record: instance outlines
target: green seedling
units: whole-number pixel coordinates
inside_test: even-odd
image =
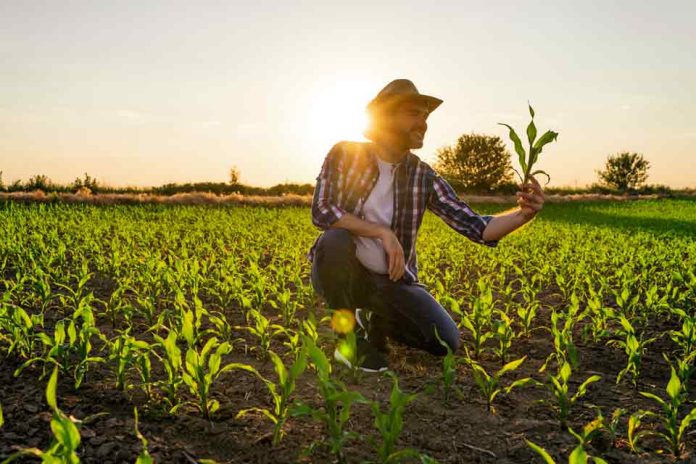
[[[627,365],[618,373],[615,384],[619,384],[622,378],[625,374],[630,373],[632,382],[635,388],[637,379],[639,376],[643,355],[648,345],[656,340],[656,338],[644,339],[642,335],[638,336],[629,320],[622,315],[618,315],[622,330],[617,331],[617,334],[624,336],[624,340],[611,340],[606,344],[617,346],[624,349],[627,356]]]
[[[665,431],[656,433],[656,435],[666,441],[669,446],[669,450],[675,457],[679,456],[683,447],[683,437],[686,430],[696,418],[696,408],[694,408],[685,416],[679,421],[679,410],[681,406],[687,403],[688,398],[684,391],[680,380],[674,368],[671,366],[671,376],[666,388],[668,399],[664,400],[656,395],[648,392],[639,392],[643,396],[653,400],[659,404],[663,410],[663,414],[660,415],[651,411],[646,411],[645,415],[658,418],[661,421]]]
[[[520,166],[520,170],[514,169],[521,181],[523,185],[527,183],[529,177],[539,174],[545,175],[550,182],[550,177],[547,173],[541,170],[532,171],[544,146],[549,143],[557,139],[558,133],[549,130],[536,140],[537,129],[534,123],[535,112],[529,103],[528,105],[530,114],[532,119],[527,127],[526,131],[529,145],[528,154],[525,150],[519,137],[515,131],[510,125],[502,123],[497,123],[506,126],[509,130],[509,137],[512,141],[516,152],[518,156],[518,161]]]
[[[498,342],[498,347],[494,349],[494,353],[500,358],[501,364],[505,364],[507,361],[508,352],[511,346],[515,335],[512,324],[511,318],[503,311],[497,311],[498,318],[493,323],[494,331],[494,335]]]
[[[222,357],[230,352],[232,348],[228,342],[221,343],[213,336],[206,343],[199,353],[193,346],[188,348],[185,358],[184,369],[181,374],[183,382],[188,387],[190,392],[199,400],[195,404],[208,420],[211,416],[219,407],[219,401],[209,398],[211,385],[221,374],[238,366],[238,364],[234,363],[221,367]]]
[[[142,446],[142,449],[137,458],[135,464],[153,464],[154,462],[153,458],[150,455],[148,449],[148,443],[147,439],[143,436],[139,430],[138,425],[138,412],[137,407],[134,407],[134,428],[136,436],[141,442]]]
[[[643,411],[639,411],[629,416],[627,424],[627,443],[630,451],[635,454],[642,452],[642,450],[638,447],[638,443],[642,438],[651,434],[652,432],[645,430],[639,430],[641,427],[643,418],[647,414]]]
[[[348,390],[342,382],[331,378],[331,365],[324,352],[319,348],[311,337],[305,335],[302,340],[306,347],[308,356],[314,366],[323,403],[319,408],[299,401],[294,402],[289,413],[294,417],[309,416],[324,425],[326,433],[326,437],[320,441],[313,443],[308,450],[310,454],[318,445],[326,445],[338,463],[346,463],[344,448],[348,441],[360,438],[359,434],[346,429],[350,416],[353,404],[368,402],[359,392]]]
[[[587,387],[601,379],[600,375],[593,375],[586,379],[578,388],[575,394],[571,395],[569,388],[569,382],[572,371],[570,363],[561,360],[558,371],[556,375],[548,375],[548,382],[543,384],[555,397],[555,404],[559,417],[561,430],[567,430],[567,422],[572,406],[587,393]]]
[[[156,350],[151,351],[160,361],[164,367],[167,378],[158,382],[163,386],[166,395],[165,400],[168,405],[170,413],[174,412],[178,409],[179,403],[177,396],[177,392],[178,388],[182,382],[182,356],[181,351],[176,343],[178,338],[177,334],[174,330],[170,330],[166,338],[163,338],[156,334],[152,334],[159,347],[164,350],[164,354],[160,355]]]
[[[470,331],[473,339],[474,349],[474,358],[479,359],[483,346],[486,341],[495,335],[491,330],[491,318],[493,310],[493,299],[491,286],[486,280],[482,279],[477,282],[479,293],[473,297],[473,302],[470,313],[462,313],[461,324]]]
[[[401,434],[403,427],[403,415],[408,404],[415,400],[417,394],[406,394],[399,388],[397,375],[389,371],[384,374],[392,378],[393,384],[389,402],[389,408],[383,413],[379,401],[374,401],[369,404],[375,417],[374,424],[381,436],[381,443],[372,442],[376,449],[378,463],[383,464],[399,463],[408,458],[415,458],[425,462],[432,462],[432,458],[411,448],[397,450],[396,443]]]
[[[497,396],[501,393],[509,394],[512,389],[524,386],[534,382],[531,378],[524,378],[516,380],[504,387],[500,384],[502,376],[509,372],[513,372],[519,368],[522,363],[526,360],[526,356],[510,362],[506,364],[494,374],[490,375],[483,366],[473,359],[469,357],[467,352],[465,360],[471,368],[474,380],[479,390],[486,401],[488,411],[494,414],[496,413],[493,402]]]
[[[56,398],[56,391],[59,367],[55,366],[49,379],[46,390],[46,401],[53,411],[50,427],[53,433],[53,438],[49,448],[45,451],[35,448],[29,448],[23,449],[9,456],[2,464],[9,463],[22,457],[31,455],[39,458],[45,463],[68,464],[76,464],[80,462],[76,452],[80,444],[81,438],[77,425],[80,421],[74,420],[68,416],[58,408]]]
[[[454,354],[448,343],[442,340],[436,328],[435,330],[435,335],[441,345],[446,348],[447,353],[442,358],[442,375],[441,380],[443,385],[443,389],[445,402],[449,401],[451,393],[454,391],[458,393],[461,393],[455,384],[457,372],[456,367],[458,359]]]
[[[265,378],[251,366],[244,366],[240,368],[253,373],[265,383],[272,398],[273,405],[273,409],[255,407],[241,410],[237,415],[237,419],[253,412],[257,412],[262,414],[271,420],[274,425],[273,437],[272,442],[273,446],[277,446],[280,442],[284,435],[283,427],[289,414],[290,404],[290,398],[295,389],[296,381],[304,371],[307,365],[307,352],[302,348],[298,353],[292,365],[288,369],[278,355],[272,351],[268,352],[278,378],[277,384]]]

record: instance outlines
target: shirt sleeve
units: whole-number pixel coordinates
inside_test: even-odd
[[[447,181],[438,174],[433,171],[434,175],[433,187],[428,200],[428,209],[439,217],[453,229],[473,241],[491,247],[496,247],[499,240],[483,240],[483,232],[488,224],[494,217],[490,215],[480,215],[473,211],[466,202],[460,199],[454,190]]]
[[[338,162],[339,156],[343,149],[340,142],[335,144],[326,156],[321,169],[320,173],[316,178],[317,182],[314,191],[311,211],[313,224],[323,230],[327,230],[330,226],[341,218],[347,211],[336,205],[336,194],[340,172]]]

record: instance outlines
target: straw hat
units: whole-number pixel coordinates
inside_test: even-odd
[[[420,94],[413,82],[407,79],[395,79],[385,86],[368,104],[366,108],[368,112],[373,112],[390,107],[395,104],[407,100],[413,100],[425,103],[429,112],[433,111],[444,101],[440,99],[429,95]]]

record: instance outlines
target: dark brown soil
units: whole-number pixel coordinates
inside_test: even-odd
[[[137,390],[127,394],[116,390],[111,366],[100,364],[92,367],[84,384],[76,391],[69,376],[62,376],[58,386],[58,405],[66,413],[80,419],[103,413],[81,425],[80,459],[87,463],[110,463],[133,462],[142,447],[134,432],[133,406],[140,410],[140,430],[149,441],[149,449],[157,463],[189,463],[206,458],[221,462],[252,463],[333,462],[333,457],[321,446],[311,456],[301,457],[302,451],[324,436],[321,425],[307,418],[289,419],[286,425],[287,434],[277,448],[271,446],[272,423],[260,414],[235,419],[238,410],[254,406],[271,407],[270,398],[262,382],[252,375],[239,371],[225,372],[212,387],[212,397],[220,401],[221,407],[209,422],[193,407],[185,407],[175,416],[169,416]],[[445,401],[441,383],[441,359],[406,347],[393,346],[390,361],[404,391],[420,395],[406,408],[404,429],[397,445],[416,449],[444,463],[519,463],[542,462],[525,443],[525,438],[545,447],[558,462],[565,462],[577,442],[571,434],[560,429],[551,394],[543,387],[525,387],[500,396],[495,400],[496,414],[488,413],[485,402],[472,380],[470,369],[463,362],[458,365],[457,387],[461,393]],[[597,415],[593,405],[601,408],[605,417],[610,417],[615,408],[625,408],[628,412],[621,421],[615,442],[606,434],[596,437],[587,448],[590,455],[598,455],[613,463],[675,462],[674,458],[656,452],[665,445],[656,438],[646,438],[639,445],[646,451],[640,455],[630,454],[625,440],[627,415],[640,409],[658,410],[653,402],[639,395],[638,391],[651,391],[663,397],[669,369],[661,354],[673,346],[665,336],[650,346],[635,389],[628,378],[617,386],[614,379],[625,363],[625,353],[604,344],[582,343],[579,333],[576,338],[580,355],[580,366],[571,379],[573,393],[580,382],[596,372],[603,379],[590,387],[587,395],[576,403],[570,416],[569,425],[578,432]],[[18,378],[12,375],[21,362],[9,357],[0,363],[0,403],[4,409],[5,425],[0,430],[0,459],[22,447],[48,448],[51,437],[49,423],[51,416],[44,395],[46,377],[41,381],[42,368],[40,364],[25,370]],[[520,370],[508,376],[510,380],[530,376],[542,382],[546,377],[537,371],[553,348],[551,336],[544,330],[536,330],[531,338],[514,340],[509,360],[528,355]],[[368,405],[354,405],[349,428],[365,436],[365,440],[352,442],[344,449],[349,463],[376,459],[368,437],[379,440]],[[386,405],[392,385],[390,378],[379,374],[363,374],[356,384],[340,368],[337,375],[343,376],[350,387]],[[296,398],[319,406],[320,400],[315,385],[314,373],[308,369],[297,385]],[[253,364],[266,377],[276,379],[271,364],[258,361],[253,352],[246,352],[238,346],[226,362],[237,361]],[[490,373],[501,365],[488,351],[482,362]],[[650,325],[655,335],[665,334],[669,327],[667,322],[654,321]],[[694,435],[686,434],[686,450],[696,450]],[[107,317],[100,317],[106,324],[101,328],[109,337],[114,334]],[[280,339],[274,341],[273,349],[283,353],[287,350]],[[240,317],[228,314],[232,325],[244,323]],[[549,315],[541,312],[537,321],[546,325]],[[684,454],[681,462],[694,462],[689,454]],[[250,344],[255,344],[249,335],[239,332]],[[162,368],[153,360],[154,374]],[[647,422],[646,427],[655,427],[655,422]]]

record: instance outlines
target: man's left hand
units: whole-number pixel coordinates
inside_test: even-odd
[[[522,184],[518,184],[520,191],[516,192],[517,198],[518,196],[517,202],[520,207],[520,211],[526,220],[531,220],[543,207],[545,200],[544,192],[541,186],[533,176],[528,179],[532,182],[528,182],[523,186]]]

